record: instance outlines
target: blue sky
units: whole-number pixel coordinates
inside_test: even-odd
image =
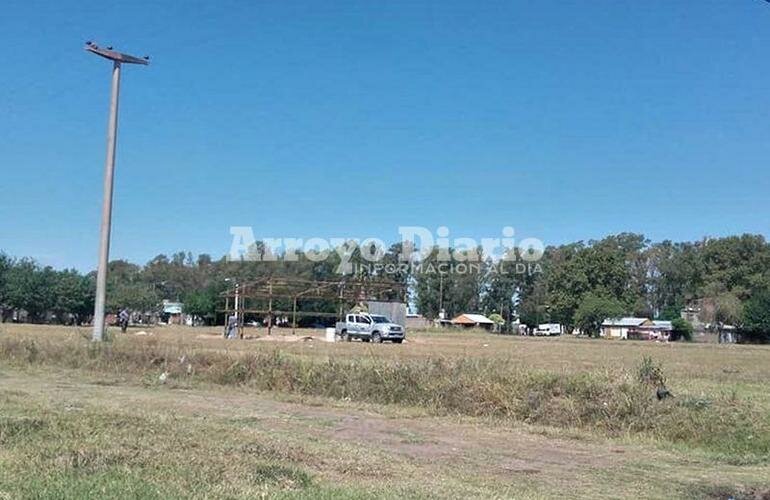
[[[770,183],[767,176],[770,142],[770,3],[758,0],[709,1],[627,0],[442,2],[227,2],[5,2],[0,20],[0,45],[3,49],[0,89],[1,249],[15,256],[31,256],[46,264],[92,269],[96,262],[110,72],[109,63],[81,50],[86,39],[153,59],[150,67],[127,67],[123,71],[111,257],[144,262],[157,254],[185,250],[222,255],[230,248],[229,226],[252,225],[257,237],[376,237],[395,242],[399,225],[449,226],[450,236],[497,237],[503,226],[514,226],[517,238],[536,237],[551,245],[624,231],[642,232],[654,240],[683,240],[746,232],[770,234]]]

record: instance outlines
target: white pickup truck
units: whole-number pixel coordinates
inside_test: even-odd
[[[397,343],[402,343],[405,337],[405,328],[401,325],[393,323],[385,316],[365,313],[351,313],[346,315],[345,321],[336,323],[336,334],[344,340],[349,341],[355,339],[359,339],[365,342],[369,342],[380,343],[387,340]]]

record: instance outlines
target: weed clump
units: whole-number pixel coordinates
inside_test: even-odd
[[[25,437],[38,432],[44,428],[46,424],[44,420],[36,418],[24,417],[6,417],[0,416],[0,444],[7,444],[12,440]]]
[[[643,356],[641,363],[637,368],[637,379],[640,383],[658,387],[666,385],[666,379],[663,373],[663,369],[661,364],[657,363],[649,356]]]

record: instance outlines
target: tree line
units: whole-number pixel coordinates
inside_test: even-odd
[[[577,327],[586,334],[597,335],[602,320],[609,317],[634,316],[669,320],[679,318],[683,308],[689,307],[699,311],[700,320],[717,328],[723,325],[737,325],[747,337],[766,338],[770,329],[770,246],[762,235],[746,235],[704,239],[696,242],[652,242],[640,234],[622,233],[597,240],[547,247],[539,263],[538,272],[498,272],[493,262],[488,263],[489,272],[482,271],[463,276],[443,277],[443,288],[436,286],[436,276],[419,278],[417,302],[425,315],[437,316],[439,298],[449,316],[466,311],[469,306],[488,313],[497,312],[507,319],[518,317],[522,323],[533,326],[545,322],[561,323],[570,331]],[[514,254],[510,260],[518,261]]]
[[[428,319],[437,318],[442,309],[448,318],[466,311],[500,315],[509,325],[516,319],[529,326],[551,321],[595,335],[602,317],[629,315],[663,319],[678,318],[683,307],[697,308],[703,321],[715,325],[737,325],[749,336],[765,338],[770,330],[770,246],[762,235],[746,235],[704,239],[696,242],[652,242],[640,234],[623,233],[596,240],[547,247],[536,266],[515,266],[510,263],[523,262],[517,250],[512,250],[505,263],[497,262],[477,249],[430,249],[417,266],[365,266],[357,248],[351,258],[357,276],[366,279],[386,278],[403,283],[410,291],[410,304]],[[338,280],[339,255],[332,251],[326,260],[310,259],[300,252],[295,261],[233,261],[204,254],[195,257],[187,251],[168,255],[160,254],[142,266],[118,259],[109,263],[107,307],[111,313],[125,307],[137,311],[155,310],[163,299],[183,301],[186,312],[213,324],[222,305],[218,296],[234,281],[244,282],[267,276],[283,276],[317,280]],[[82,274],[73,269],[59,270],[40,265],[30,258],[15,259],[0,253],[0,311],[5,321],[13,311],[25,310],[30,321],[86,322],[92,313],[95,273]],[[384,263],[400,264],[401,244],[381,250]],[[271,251],[259,242],[251,252],[262,257]],[[469,253],[478,257],[474,265],[467,264]]]
[[[308,280],[338,280],[337,269],[340,263],[339,255],[334,252],[325,260],[312,259],[301,253],[295,261],[231,261],[224,257],[214,261],[209,254],[201,254],[195,257],[189,252],[178,252],[168,256],[161,253],[142,266],[122,260],[109,261],[108,268],[106,312],[113,314],[124,308],[141,313],[157,312],[163,300],[178,301],[184,303],[184,312],[195,316],[210,324],[223,321],[221,293],[236,284],[270,276],[302,278]],[[0,252],[0,317],[5,322],[16,312],[24,311],[26,322],[80,323],[91,321],[95,289],[95,272],[81,273],[74,269],[56,270],[49,266],[42,266],[30,258],[15,259]],[[329,312],[329,304],[308,304],[308,310]],[[251,251],[263,257],[268,250],[260,242]],[[395,260],[396,246],[385,252],[385,260]],[[351,260],[355,263],[363,262],[357,249]],[[405,276],[394,275],[387,278],[405,283]]]

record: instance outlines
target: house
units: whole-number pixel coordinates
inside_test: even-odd
[[[627,335],[627,339],[646,340],[667,340],[673,329],[672,321],[658,320],[652,320],[650,324],[644,324],[640,326],[630,328]]]
[[[718,343],[734,343],[738,342],[737,327],[730,325],[726,325],[722,324],[717,327],[718,329]]]
[[[624,317],[622,318],[611,318],[605,319],[601,326],[601,335],[606,338],[611,339],[627,339],[628,337],[629,330],[638,328],[644,326],[650,326],[654,324],[652,321],[646,318],[632,317]]]
[[[701,321],[701,314],[702,308],[699,304],[703,301],[695,301],[694,303],[681,310],[680,315],[681,318],[687,321],[693,326],[693,330],[702,334],[706,329],[707,324]]]
[[[167,300],[163,300],[161,318],[164,322],[170,325],[173,324],[183,324],[184,320],[182,316],[183,308],[183,304],[180,302],[174,302]]]
[[[491,329],[495,324],[491,319],[479,314],[469,314],[462,314],[456,317],[452,320],[452,324],[468,328],[479,327],[487,329]]]

